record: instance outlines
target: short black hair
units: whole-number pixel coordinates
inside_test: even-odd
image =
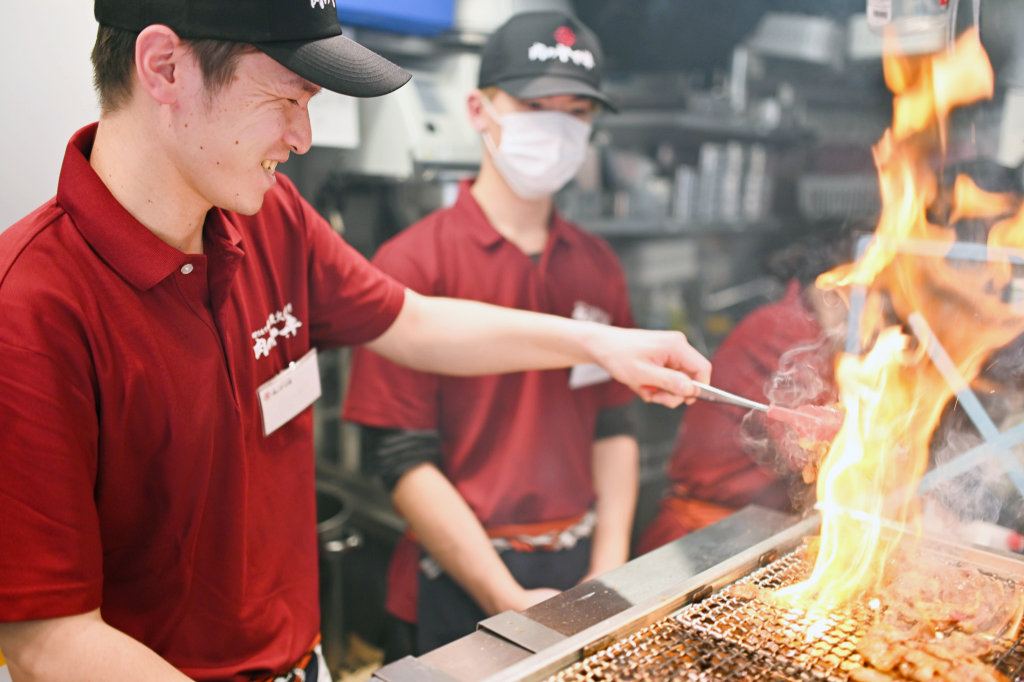
[[[94,70],[94,84],[98,93],[102,112],[110,113],[125,105],[131,97],[135,64],[135,46],[139,33],[100,24],[91,57]],[[256,47],[248,43],[209,39],[184,41],[198,61],[207,91],[213,94],[226,85],[233,77],[239,57],[244,54],[257,51]]]
[[[814,282],[818,276],[839,266],[854,261],[857,240],[861,236],[873,232],[875,225],[872,221],[865,219],[851,219],[840,224],[825,226],[813,226],[786,246],[769,254],[766,263],[766,268],[771,275],[784,283],[794,278],[804,287]]]

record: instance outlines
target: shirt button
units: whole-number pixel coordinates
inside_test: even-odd
[[[187,275],[191,273],[194,269],[192,264],[187,263],[181,267],[180,271],[183,275]]]

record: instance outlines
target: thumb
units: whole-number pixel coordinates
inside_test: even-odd
[[[679,371],[651,364],[643,367],[641,381],[642,397],[654,400],[656,395],[661,392],[680,398],[694,398],[698,393],[689,376]]]

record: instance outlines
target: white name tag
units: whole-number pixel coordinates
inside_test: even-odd
[[[573,366],[571,371],[569,381],[569,389],[574,390],[602,383],[611,380],[611,375],[598,364],[589,363]],[[581,301],[576,301],[571,317],[576,320],[595,322],[601,324],[610,325],[613,317],[604,310]]]
[[[259,387],[258,394],[263,422],[264,435],[268,436],[315,402],[322,395],[318,365],[317,352],[314,348],[298,360],[290,363],[286,369]]]
[[[612,378],[610,374],[600,366],[596,364],[582,364],[573,366],[570,374],[569,383],[569,388],[573,390],[601,383],[608,381]]]

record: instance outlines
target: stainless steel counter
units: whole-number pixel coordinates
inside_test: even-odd
[[[604,646],[608,641],[662,617],[787,550],[818,528],[816,517],[800,522],[797,518],[752,505],[707,528],[662,547],[596,579],[582,584],[521,613],[507,612],[482,621],[477,632],[420,657],[403,659],[377,671],[376,678],[384,682],[468,682],[540,679]]]

